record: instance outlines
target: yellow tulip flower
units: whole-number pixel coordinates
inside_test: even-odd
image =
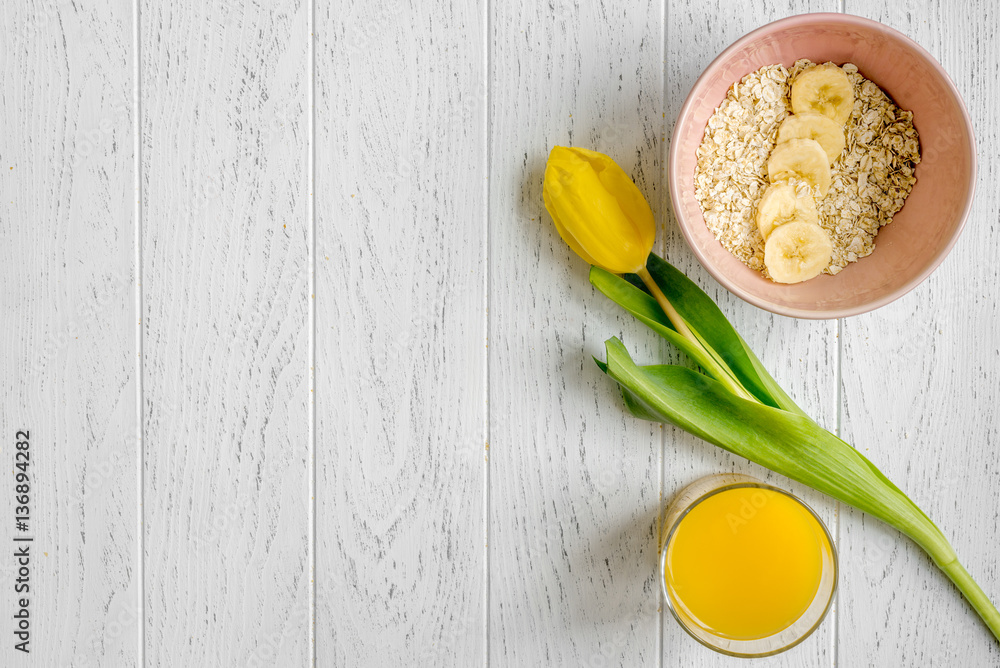
[[[615,274],[634,273],[643,281],[678,333],[692,343],[691,354],[695,354],[700,363],[725,384],[730,380],[716,361],[710,357],[702,344],[663,293],[645,266],[655,240],[656,226],[651,209],[642,194],[626,173],[608,156],[591,150],[556,146],[550,153],[546,168],[543,187],[544,201],[560,235],[575,252],[590,264]],[[730,383],[734,392],[745,398],[750,398],[738,383]]]
[[[587,262],[613,273],[638,273],[644,269],[655,239],[656,227],[651,209],[642,194],[626,173],[607,155],[581,148],[556,146],[551,151],[546,167],[543,189],[544,201],[560,235],[571,248]]]

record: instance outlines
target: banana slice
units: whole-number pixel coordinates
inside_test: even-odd
[[[832,63],[817,66],[798,75],[791,87],[791,106],[795,114],[811,111],[825,115],[841,125],[846,124],[852,112],[854,104],[854,96],[852,84],[844,70]]]
[[[829,264],[832,256],[832,242],[824,229],[816,224],[804,222],[792,222],[775,228],[765,244],[764,263],[771,277],[775,282],[788,284],[801,282],[818,276]]]
[[[826,153],[831,166],[844,150],[846,141],[844,128],[835,121],[821,114],[814,112],[805,111],[790,116],[784,120],[779,128],[776,141],[780,143],[793,139],[812,139],[818,142]]]
[[[810,195],[797,196],[796,188],[790,184],[784,182],[770,185],[765,191],[757,207],[756,221],[762,236],[766,242],[775,227],[793,222],[804,222],[818,224],[818,215],[814,200]]]
[[[801,179],[817,189],[819,198],[826,196],[831,184],[830,164],[826,153],[818,142],[812,139],[791,139],[777,145],[772,151],[767,163],[768,177],[772,184],[793,178]]]

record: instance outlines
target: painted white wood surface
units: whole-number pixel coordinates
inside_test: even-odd
[[[38,541],[37,628],[47,630],[30,661],[0,648],[0,665],[307,666],[429,665],[728,666],[741,662],[711,653],[683,634],[661,605],[656,569],[659,513],[665,500],[688,482],[710,472],[740,470],[802,493],[838,533],[842,572],[837,610],[808,642],[766,663],[775,666],[997,665],[1000,649],[954,589],[913,546],[863,516],[680,432],[628,418],[612,385],[591,363],[609,336],[619,335],[642,361],[677,360],[676,354],[589,287],[585,267],[558,238],[541,203],[541,173],[551,145],[588,145],[615,156],[649,198],[661,227],[658,249],[713,296],[781,383],[817,419],[859,446],[930,511],[989,595],[1000,598],[995,552],[1000,491],[996,396],[1000,371],[997,177],[1000,128],[991,110],[998,95],[995,9],[985,0],[957,7],[925,1],[847,3],[847,8],[901,29],[929,49],[952,74],[974,117],[981,154],[978,202],[963,238],[940,270],[912,294],[875,313],[838,322],[810,322],[772,316],[728,295],[693,259],[673,221],[663,164],[675,117],[695,78],[720,50],[747,31],[787,14],[840,9],[835,0],[794,0],[781,4],[680,1],[420,2],[139,3],[50,1],[2,5],[6,28],[0,58],[2,293],[2,452],[23,421],[36,447]],[[316,389],[315,462],[310,461],[310,371]],[[315,366],[310,370],[310,313],[315,319]],[[136,160],[143,198],[134,216]],[[0,514],[11,517],[11,495],[2,493]],[[310,545],[310,503],[315,503],[315,543]],[[310,257],[315,257],[315,295],[310,293]],[[14,606],[5,584],[0,612]]]
[[[475,3],[380,2],[317,2],[316,87],[316,371],[317,559],[316,648],[319,666],[427,665],[468,666],[482,662],[486,646],[485,502],[486,468],[485,316],[486,228],[485,56],[483,5]]]
[[[713,280],[694,258],[680,234],[667,201],[662,206],[669,214],[670,223],[665,257],[701,285],[713,297],[764,364],[801,407],[825,427],[837,428],[837,321],[807,321],[772,315],[735,298]],[[738,38],[757,27],[785,16],[812,11],[837,11],[836,3],[823,0],[790,2],[779,8],[725,2],[669,2],[666,20],[666,118],[664,132],[668,140],[683,101],[698,76],[721,51]],[[824,518],[836,540],[838,516],[837,502],[717,448],[678,429],[665,429],[663,466],[665,503],[685,485],[705,475],[721,471],[734,471],[765,479],[802,497]],[[664,610],[662,666],[738,666],[747,660],[722,656],[706,650],[680,628],[668,611]],[[839,606],[834,608],[826,622],[800,646],[767,660],[769,666],[833,666]]]
[[[0,439],[4,473],[0,496],[4,540],[0,570],[3,641],[0,645],[0,666],[136,666],[138,629],[136,565],[137,557],[135,361],[134,237],[133,202],[132,8],[129,2],[85,2],[67,12],[68,3],[26,2],[2,3],[3,42],[0,46],[0,165],[0,304],[0,400]],[[32,640],[28,657],[14,650],[15,572],[13,535],[33,535],[30,586]],[[14,433],[30,429],[31,518],[27,534],[14,531]]]
[[[495,3],[491,7],[489,364],[490,434],[489,666],[563,665],[654,665],[657,659],[658,597],[654,575],[659,494],[659,427],[627,417],[620,408],[620,394],[593,363],[592,356],[603,356],[603,340],[614,334],[622,336],[640,358],[651,359],[658,350],[655,338],[590,287],[587,267],[560,239],[543,207],[541,187],[545,161],[552,145],[586,145],[611,153],[654,200],[660,180],[662,117],[662,26],[660,5],[652,2],[610,3]]]
[[[1000,539],[1000,414],[996,408],[1000,394],[1000,271],[996,253],[1000,242],[1000,193],[998,189],[1000,133],[994,103],[1000,96],[1000,52],[995,48],[1000,27],[995,5],[920,1],[898,2],[848,2],[847,10],[891,25],[918,41],[945,67],[961,92],[972,117],[979,150],[976,203],[960,242],[933,276],[907,296],[875,312],[843,321],[843,425],[845,438],[872,459],[938,523],[955,548],[960,560],[995,603],[1000,600],[1000,575],[996,549]],[[1000,647],[950,582],[922,552],[895,532],[848,508],[842,515],[840,655],[842,665],[1000,666]],[[948,150],[938,145],[923,150]]]
[[[143,328],[145,663],[151,666],[238,666],[303,665],[308,659],[309,588],[307,531],[308,491],[308,241],[306,156],[309,144],[306,101],[309,83],[306,5],[293,0],[265,5],[191,2],[143,3],[140,14]]]

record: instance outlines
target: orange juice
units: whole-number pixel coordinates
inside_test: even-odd
[[[832,550],[825,530],[809,510],[794,498],[770,489],[755,487],[735,487],[714,494],[696,503],[677,525],[667,547],[665,566],[666,589],[675,608],[709,633],[732,640],[752,640],[769,637],[789,627],[809,608],[820,586],[824,560]]]

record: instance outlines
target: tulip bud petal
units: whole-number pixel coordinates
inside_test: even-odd
[[[608,156],[587,149],[556,146],[551,150],[546,170],[542,197],[560,235],[572,249],[586,261],[614,273],[635,273],[644,267],[655,240],[655,222],[648,204],[626,173]]]

